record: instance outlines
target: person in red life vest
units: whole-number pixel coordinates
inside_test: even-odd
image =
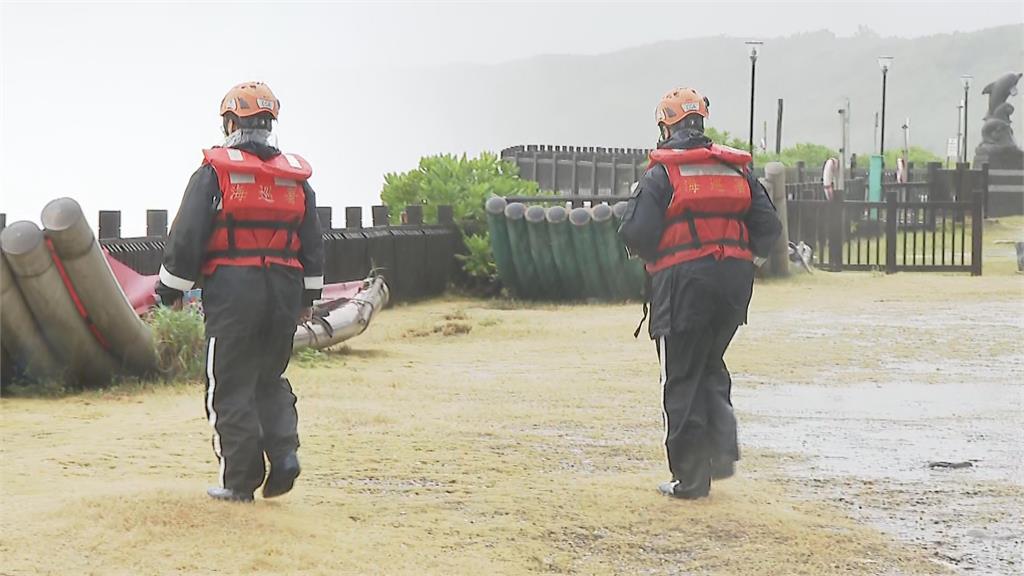
[[[312,302],[320,297],[323,284],[323,242],[314,193],[308,182],[312,172],[310,165],[298,155],[280,152],[272,131],[281,105],[268,86],[255,81],[234,86],[222,100],[220,110],[225,140],[221,146],[203,150],[203,163],[192,176],[167,239],[157,292],[164,305],[177,305],[185,291],[202,286],[207,346],[205,407],[213,432],[213,448],[219,463],[219,485],[207,491],[216,500],[251,502],[256,489],[262,485],[264,498],[278,496],[291,490],[299,472],[296,398],[283,374],[289,362],[296,325],[310,318]],[[264,455],[271,465],[267,476]]]
[[[747,152],[713,144],[704,134],[704,121],[708,116],[708,100],[693,89],[681,88],[667,93],[655,111],[661,136],[657,149],[650,154],[650,166],[635,187],[618,232],[631,253],[644,259],[649,279],[649,335],[656,341],[660,367],[668,464],[673,478],[658,487],[664,495],[693,500],[709,495],[711,480],[731,477],[739,454],[736,422],[731,403],[731,379],[723,357],[738,327],[745,322],[754,279],[755,257],[766,257],[781,231],[781,223],[765,190],[751,174],[751,157]]]

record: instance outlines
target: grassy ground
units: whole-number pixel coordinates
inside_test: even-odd
[[[7,574],[752,574],[944,574],[923,550],[911,548],[851,519],[841,508],[783,491],[784,483],[768,480],[796,456],[748,450],[737,478],[716,485],[707,501],[681,502],[661,498],[653,488],[665,478],[656,363],[652,343],[630,337],[639,313],[639,305],[523,306],[512,303],[448,299],[386,310],[367,333],[341,350],[308,360],[288,372],[298,395],[305,471],[295,491],[282,499],[241,506],[209,502],[202,491],[215,477],[200,385],[183,384],[161,388],[123,388],[54,399],[15,398],[1,402],[0,572]],[[733,373],[749,382],[815,382],[821,378],[797,343],[803,314],[862,314],[872,302],[897,300],[920,310],[966,302],[1019,301],[1024,285],[1002,256],[986,260],[986,276],[823,274],[760,285],[751,319],[727,357]],[[870,372],[871,364],[854,362],[855,346],[825,345],[814,362],[831,368],[830,379],[851,365]],[[875,350],[893,343],[892,355],[915,354],[912,334],[895,343],[861,325],[858,335],[879,338]],[[969,357],[978,353],[949,336],[944,353]]]

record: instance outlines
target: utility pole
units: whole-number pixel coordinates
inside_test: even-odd
[[[841,137],[840,150],[840,161],[838,177],[836,185],[836,190],[845,190],[845,185],[848,147],[848,134],[847,132],[849,112],[848,107],[848,98],[847,103],[843,106],[839,108],[838,112],[840,119]]]
[[[903,129],[904,133],[904,153],[905,157],[909,162],[909,141],[910,123],[910,119],[908,116],[901,128]]]
[[[961,75],[961,79],[964,91],[963,108],[963,153],[962,162],[967,163],[968,161],[968,139],[967,135],[968,129],[968,101],[969,91],[972,75]]]
[[[777,121],[776,134],[775,151],[776,155],[780,155],[781,153],[782,132],[783,112],[783,99],[779,97],[778,102]]]

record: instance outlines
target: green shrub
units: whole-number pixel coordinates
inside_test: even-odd
[[[158,367],[164,378],[178,380],[199,380],[205,372],[205,341],[203,319],[199,310],[188,305],[180,311],[165,307],[158,307],[149,313],[147,320],[151,327],[158,360]]]
[[[402,211],[410,204],[423,205],[424,218],[428,222],[436,221],[438,205],[450,205],[468,252],[458,256],[463,265],[463,271],[471,283],[477,287],[494,283],[497,277],[496,268],[490,248],[484,209],[485,200],[492,196],[535,196],[539,191],[536,182],[519,179],[517,164],[499,159],[494,153],[485,152],[474,158],[451,155],[439,155],[422,158],[417,169],[400,174],[392,173],[386,174],[381,196],[382,201],[389,209],[393,223],[399,223]]]
[[[381,195],[382,201],[389,209],[393,223],[399,223],[402,211],[410,204],[423,204],[424,217],[427,222],[436,221],[437,206],[448,205],[453,207],[454,217],[460,225],[484,220],[483,204],[489,196],[535,195],[538,189],[536,182],[521,180],[518,176],[518,168],[514,163],[502,160],[496,154],[485,152],[476,158],[469,159],[465,156],[441,155],[422,158],[417,169],[400,174],[387,173]]]
[[[489,238],[489,233],[465,236],[464,241],[468,254],[458,254],[457,258],[463,263],[463,271],[477,284],[491,284],[497,279],[497,268],[494,260]]]

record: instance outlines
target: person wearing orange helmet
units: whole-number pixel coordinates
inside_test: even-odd
[[[208,490],[208,495],[217,500],[251,502],[256,489],[262,485],[266,499],[289,492],[299,474],[296,398],[287,379],[282,376],[289,362],[296,325],[309,317],[313,301],[320,297],[323,284],[323,242],[314,192],[308,182],[313,170],[301,156],[279,151],[272,131],[281,105],[266,83],[249,82],[232,87],[220,103],[224,140],[221,145],[203,151],[203,161],[190,180],[166,242],[157,293],[163,304],[178,305],[184,292],[201,285],[207,345],[205,407],[213,432],[213,448],[219,464],[219,485]],[[267,476],[264,457],[271,463]]]
[[[712,480],[731,476],[739,456],[736,421],[731,405],[731,379],[723,357],[740,324],[744,324],[752,290],[756,258],[767,256],[782,227],[766,191],[751,173],[751,156],[747,152],[714,144],[704,133],[704,122],[708,117],[709,100],[691,88],[678,88],[664,95],[654,112],[660,135],[657,149],[651,152],[649,167],[635,186],[618,232],[631,253],[643,259],[648,274],[649,334],[657,344],[663,400],[666,452],[672,479],[659,485],[659,492],[676,498],[695,499],[709,495]]]

